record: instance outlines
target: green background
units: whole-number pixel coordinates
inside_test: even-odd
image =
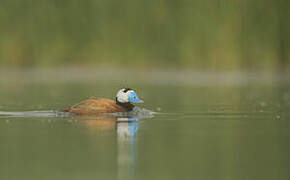
[[[211,1],[197,0],[193,1],[185,0],[180,1],[172,0],[146,0],[141,1],[129,0],[120,1],[114,0],[20,0],[0,0],[0,67],[24,67],[87,66],[96,67],[102,65],[118,67],[151,68],[151,67],[164,68],[170,67],[183,69],[220,70],[224,71],[231,70],[279,70],[289,67],[290,13],[289,8],[290,2],[285,0],[260,0],[256,1],[248,0],[223,0]]]

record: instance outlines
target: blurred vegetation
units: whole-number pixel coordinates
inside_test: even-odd
[[[179,1],[173,0],[136,1],[132,0],[119,1],[113,0],[0,0],[0,66],[35,67],[78,65],[86,65],[95,66],[102,64],[138,67],[168,67],[222,70],[280,69],[289,66],[290,48],[290,25],[289,21],[290,15],[290,1],[282,0],[266,0],[262,1],[242,0],[224,0],[210,1],[196,0],[192,1],[184,0]]]

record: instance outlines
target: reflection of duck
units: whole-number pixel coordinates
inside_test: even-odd
[[[117,131],[118,137],[123,137],[121,138],[126,139],[128,137],[133,137],[136,133],[138,130],[138,124],[139,126],[138,119],[136,118],[118,118],[117,121]]]
[[[84,120],[82,116],[78,116],[81,118],[80,123],[88,128],[87,134],[88,132],[92,138],[92,145],[96,150],[100,148],[100,144],[95,142],[95,136],[99,136],[99,134],[106,135],[101,138],[115,137],[117,141],[111,141],[108,143],[116,143],[116,146],[112,145],[113,148],[116,148],[117,156],[117,179],[136,179],[134,174],[135,170],[137,145],[136,146],[138,136],[139,118],[121,117],[104,116],[100,117],[93,116],[95,117],[86,116]],[[116,136],[113,135],[113,132],[116,132]],[[108,113],[103,115],[109,115]]]
[[[62,111],[67,112],[69,112],[77,114],[93,114],[106,113],[123,112],[127,112],[132,110],[134,106],[134,105],[130,103],[139,103],[143,102],[143,101],[139,99],[137,95],[132,89],[128,88],[124,88],[120,90],[119,91],[116,96],[116,100],[114,101],[110,99],[91,97],[90,99],[86,100],[67,108]]]
[[[105,130],[109,130],[116,129],[118,138],[121,140],[126,141],[130,140],[130,142],[136,133],[137,133],[138,129],[139,121],[138,123],[139,118],[123,117],[119,117],[109,116],[103,115],[105,116],[99,116],[95,118],[88,116],[78,116],[80,117],[74,116],[81,119],[80,124],[87,126],[92,132],[95,132]]]

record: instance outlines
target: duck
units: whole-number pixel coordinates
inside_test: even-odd
[[[111,113],[124,112],[128,112],[133,110],[134,106],[132,103],[143,103],[143,100],[139,99],[138,95],[137,94],[133,89],[129,88],[121,88],[117,93],[115,100],[104,98],[91,97],[88,99],[66,108],[62,110],[64,112],[73,113],[77,115],[88,115],[92,114]]]

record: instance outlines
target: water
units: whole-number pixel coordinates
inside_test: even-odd
[[[126,81],[120,79],[126,77],[126,73],[112,81],[108,76],[108,82],[92,77],[88,81],[84,78],[68,81],[60,77],[56,81],[40,79],[45,76],[31,76],[31,72],[18,75],[2,77],[0,85],[0,178],[9,180],[18,179],[58,179],[62,180],[85,179],[142,179],[202,179],[206,180],[217,179],[225,180],[235,179],[240,180],[251,179],[256,180],[289,179],[290,160],[289,156],[290,148],[289,142],[290,134],[289,127],[290,87],[287,77],[274,75],[262,76],[232,76],[227,79],[221,78],[229,76],[217,75],[214,80],[212,75],[205,73],[199,81],[191,83],[197,76],[186,76],[187,79],[179,79],[180,74],[175,74],[163,76],[159,72],[159,77],[151,80],[142,75]],[[94,117],[75,117],[64,114],[58,114],[58,110],[92,96],[99,96],[112,98],[120,88],[125,85],[135,89],[140,97],[144,99],[145,103],[137,106],[156,112],[151,116],[144,116],[136,118],[114,116]]]

